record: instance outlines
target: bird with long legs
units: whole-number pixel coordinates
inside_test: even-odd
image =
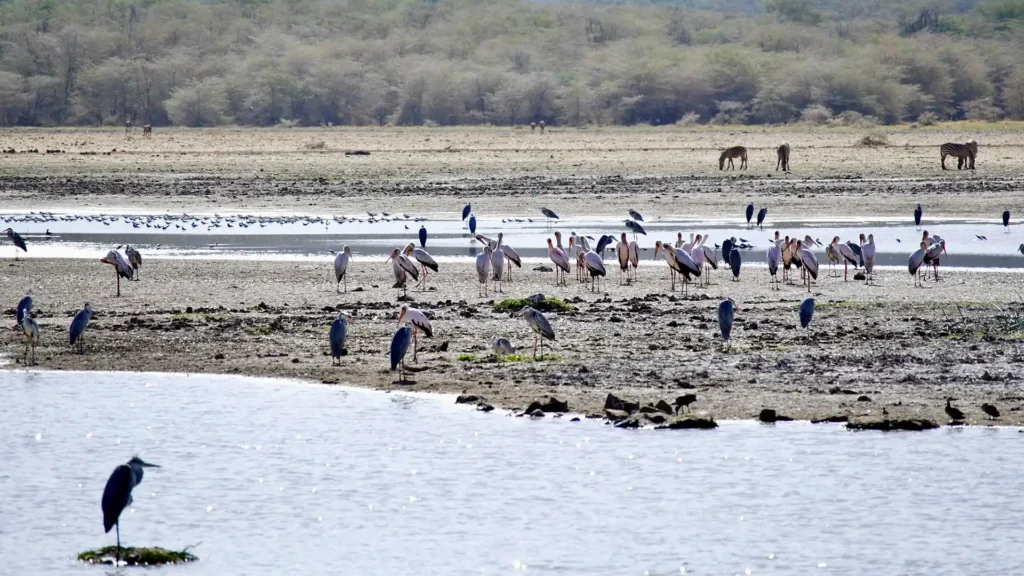
[[[920,204],[917,205],[914,211],[914,222],[917,229],[920,229],[923,214],[923,210]]]
[[[777,275],[782,256],[781,248],[776,243],[771,243],[767,252],[766,257],[770,279],[770,288],[774,290],[781,290],[780,283]]]
[[[541,212],[547,219],[548,227],[550,227],[552,220],[559,220],[559,215],[554,211],[544,207],[542,207]]]
[[[349,246],[345,245],[341,252],[330,251],[335,255],[334,264],[334,269],[336,281],[336,292],[341,292],[342,283],[344,282],[344,290],[347,294],[347,270],[352,257],[352,252]]]
[[[503,253],[505,262],[507,266],[507,281],[511,281],[512,277],[512,266],[514,265],[518,268],[522,268],[522,262],[516,250],[503,242],[503,233],[499,232],[497,239],[497,248]]]
[[[543,341],[546,339],[552,341],[556,341],[556,336],[554,331],[545,315],[529,306],[524,306],[518,314],[524,318],[534,334],[533,355],[535,360],[537,357],[537,347],[539,341],[541,358],[543,358]]]
[[[803,246],[802,241],[797,241],[799,259],[805,273],[804,277],[808,292],[810,294],[812,280],[816,280],[818,275],[818,261],[810,248]]]
[[[630,263],[629,244],[627,240],[627,234],[623,232],[620,240],[616,246],[616,255],[620,270],[620,285],[624,283],[628,285],[631,281],[629,274]]]
[[[738,249],[733,249],[729,255],[730,270],[731,270],[733,277],[733,281],[739,282],[739,278],[742,264],[742,257]]]
[[[401,325],[393,336],[389,351],[390,369],[392,371],[399,370],[399,379],[398,383],[404,383],[408,382],[406,373],[406,369],[404,360],[410,346],[413,342],[413,329],[406,325]]]
[[[505,256],[503,251],[499,248],[495,249],[492,249],[490,256],[491,261],[492,281],[497,284],[497,288],[495,290],[500,293],[502,291],[501,282],[503,277]]]
[[[120,253],[115,250],[111,250],[105,257],[100,259],[101,263],[107,264],[112,266],[115,272],[116,284],[116,296],[120,298],[120,279],[123,277],[127,279],[131,278],[133,273],[131,267]]]
[[[908,269],[915,282],[915,287],[922,287],[919,272],[924,262],[927,251],[927,244],[922,241],[919,249],[911,254],[908,261]]]
[[[830,246],[832,246],[834,250],[843,261],[844,267],[844,281],[848,281],[848,267],[852,264],[856,269],[858,265],[858,257],[849,245],[840,242],[839,236],[835,236]]]
[[[861,233],[861,253],[864,265],[866,276],[866,284],[873,284],[873,272],[875,264],[876,252],[876,247],[874,243],[873,234],[869,234],[866,241]]]
[[[142,257],[138,250],[129,245],[125,246],[125,255],[134,275],[129,280],[139,280],[139,271],[142,266]]]
[[[829,262],[829,277],[837,277],[838,275],[834,268],[839,262],[841,258],[838,252],[837,246],[838,244],[838,237],[835,237],[832,242],[825,246],[825,252]]]
[[[415,247],[414,243],[409,243],[405,249],[405,256],[410,259],[420,264],[422,276],[417,283],[425,289],[429,271],[438,272],[439,268],[437,263],[429,253],[425,249]]]
[[[418,268],[401,253],[399,248],[394,248],[387,261],[391,261],[394,275],[396,281],[392,288],[403,290],[403,297],[407,296],[408,277],[411,276],[415,281],[419,276]]]
[[[487,283],[490,276],[490,260],[492,252],[490,246],[485,246],[484,251],[476,256],[475,266],[479,283],[483,289],[483,296],[487,297]],[[478,287],[478,297],[482,295]],[[557,277],[557,269],[556,274]]]
[[[926,256],[925,257],[925,263],[929,264],[933,267],[934,275],[934,279],[936,282],[940,280],[938,272],[938,268],[940,263],[940,256],[946,252],[946,245],[945,240],[940,239],[938,242],[928,247]]]
[[[606,270],[602,260],[594,251],[588,251],[582,256],[586,270],[591,279],[591,292],[598,291],[600,291],[599,277],[606,277]]]
[[[736,307],[734,300],[727,299],[720,302],[718,309],[718,318],[721,336],[724,345],[731,345],[730,341]]]
[[[31,315],[33,304],[32,292],[30,290],[25,296],[21,298],[17,304],[15,311],[16,311],[16,327],[21,326],[23,320],[26,316]]]
[[[342,356],[347,355],[348,351],[346,346],[349,316],[343,311],[339,311],[336,318],[333,322],[329,331],[329,338],[332,360],[332,365],[340,365],[340,360]]]
[[[755,208],[754,203],[752,202],[747,205],[745,212],[746,223],[748,230],[751,226],[751,222],[754,214]]]
[[[117,466],[108,479],[102,496],[101,505],[105,533],[109,533],[111,528],[116,527],[117,544],[115,561],[120,564],[121,546],[119,532],[120,516],[124,509],[133,503],[132,490],[141,483],[144,475],[144,468],[159,468],[160,466],[143,461],[139,456],[135,456],[125,464]]]
[[[801,327],[805,329],[809,326],[812,320],[815,309],[815,302],[813,298],[807,298],[800,304],[798,312]]]
[[[659,252],[664,251],[664,258],[670,270],[670,275],[671,283],[670,292],[674,292],[675,288],[675,278],[677,273],[681,274],[683,269],[681,265],[675,260],[675,253],[671,246],[667,243],[663,244],[660,240],[655,243],[654,259],[656,259]]]
[[[18,250],[20,250],[27,253],[27,245],[23,237],[12,229],[9,227],[4,230],[4,234],[11,240],[14,246],[15,260],[18,261]]]
[[[763,224],[767,215],[768,211],[767,207],[763,207],[758,211],[757,218],[757,225],[758,229],[763,230]]]
[[[24,363],[27,365],[36,365],[36,348],[40,341],[40,337],[39,328],[37,323],[32,317],[30,312],[24,315],[20,324],[25,341],[26,349],[25,347]],[[31,349],[31,363],[29,360],[29,352]]]
[[[549,237],[547,240],[549,259],[555,264],[556,286],[568,285],[564,276],[570,271],[570,266],[569,261],[564,251],[554,246],[551,239]],[[478,267],[479,265],[479,255],[478,257]]]
[[[413,361],[417,363],[417,335],[421,330],[427,338],[432,338],[433,332],[432,325],[429,318],[420,310],[412,308],[407,305],[402,305],[398,318],[398,325],[411,324],[413,328],[413,346],[414,356]]]
[[[69,328],[69,344],[73,347],[77,342],[79,354],[84,354],[84,333],[93,314],[91,304],[87,302],[83,305],[83,309],[76,313]]]

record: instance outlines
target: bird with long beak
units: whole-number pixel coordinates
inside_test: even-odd
[[[437,272],[439,268],[437,263],[429,253],[425,249],[416,247],[413,243],[409,243],[406,247],[404,253],[407,259],[414,260],[420,264],[423,275],[419,283],[425,288],[427,279],[429,274],[428,269]]]
[[[626,233],[623,232],[616,246],[616,254],[621,274],[624,275],[626,284],[630,283],[629,271],[630,261],[629,244]],[[622,282],[620,279],[620,285]]]
[[[386,261],[392,261],[392,266],[396,281],[392,288],[403,289],[403,296],[407,294],[407,284],[408,276],[412,276],[414,279],[418,279],[419,275],[418,269],[405,256],[401,254],[399,248],[394,248]]]
[[[101,263],[110,265],[114,268],[116,281],[116,296],[120,297],[120,287],[119,283],[121,276],[129,280],[133,274],[132,268],[121,254],[115,250],[110,250],[106,256],[100,259]]]
[[[910,255],[908,262],[908,268],[909,272],[914,278],[916,287],[920,286],[920,276],[919,271],[924,262],[927,252],[927,246],[926,242],[922,241],[919,249]]]
[[[873,234],[869,234],[866,241],[863,234],[861,234],[861,252],[865,270],[867,274],[866,284],[870,284],[873,283],[873,271],[875,263],[876,249],[873,238]]]
[[[945,240],[940,240],[938,243],[934,244],[927,249],[926,261],[932,265],[934,272],[934,280],[939,281],[938,270],[940,260],[940,256],[944,253],[946,253],[946,245]]]
[[[413,330],[414,362],[417,362],[417,333],[422,330],[426,336],[431,339],[433,332],[431,322],[421,310],[411,308],[407,305],[403,305],[400,310],[398,321],[398,325],[405,323],[411,324]]]

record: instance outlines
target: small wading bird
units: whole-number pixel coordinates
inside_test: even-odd
[[[543,357],[543,340],[546,339],[553,341],[557,340],[555,334],[547,318],[540,312],[529,306],[524,306],[518,314],[524,318],[534,333],[533,353],[536,360],[537,352],[538,340],[540,344],[541,359]]]
[[[799,315],[800,323],[802,328],[808,328],[809,325],[813,317],[815,306],[815,302],[813,298],[807,298],[799,305]]]
[[[718,319],[722,338],[724,343],[728,345],[730,338],[733,324],[734,314],[736,307],[734,302],[729,298],[720,302],[718,309]]]
[[[73,319],[69,329],[69,344],[74,347],[77,341],[79,353],[84,354],[84,332],[93,314],[90,303],[86,302],[82,310],[77,313]]]
[[[113,471],[108,480],[103,493],[101,504],[105,534],[113,527],[117,527],[117,551],[116,560],[119,564],[121,547],[119,535],[119,518],[123,510],[133,502],[132,491],[143,480],[144,468],[148,467],[159,468],[159,466],[145,462],[135,455],[127,464],[120,465]]]
[[[116,283],[116,296],[120,297],[120,278],[123,277],[130,280],[132,276],[132,270],[130,266],[121,254],[115,250],[110,250],[105,257],[100,259],[102,263],[111,265],[115,271]]]
[[[139,270],[142,266],[142,256],[137,250],[129,245],[127,245],[125,249],[125,254],[133,273],[131,280],[139,280]]]
[[[25,240],[16,232],[12,228],[8,228],[3,231],[12,242],[15,247],[15,260],[18,260],[18,249],[21,249],[22,251],[27,253],[27,246]]]
[[[507,338],[498,337],[496,335],[492,337],[491,344],[495,356],[499,361],[503,360],[505,356],[515,354],[515,348]]]
[[[487,297],[487,283],[489,275],[490,261],[492,251],[490,247],[486,246],[481,254],[477,254],[475,264],[479,282],[483,288],[482,296]],[[481,296],[481,292],[478,288],[478,297]]]
[[[404,358],[413,340],[413,329],[408,326],[403,325],[398,328],[393,337],[390,348],[390,370],[393,371],[399,369],[399,382],[406,382]]]
[[[335,254],[334,265],[334,269],[336,281],[336,292],[340,292],[344,281],[344,290],[347,294],[347,269],[352,258],[352,252],[349,246],[345,245],[341,252],[337,252],[331,251],[331,254]]]
[[[38,323],[32,318],[30,313],[26,313],[22,319],[21,326],[26,343],[25,356],[25,365],[36,365],[36,356],[35,351],[40,339]],[[29,352],[31,348],[31,364],[29,361]]]
[[[419,275],[418,269],[405,256],[401,254],[399,248],[394,248],[387,261],[391,261],[396,282],[392,288],[403,290],[403,296],[407,295],[407,281],[410,274],[414,279],[418,279]]]
[[[332,324],[329,333],[329,338],[332,360],[332,365],[340,365],[340,358],[348,353],[346,346],[348,319],[348,315],[343,311],[339,311],[336,318]]]
[[[920,249],[911,254],[908,261],[908,269],[915,282],[915,287],[921,286],[919,271],[924,261],[927,252],[926,243],[921,241],[920,245]]]
[[[417,333],[422,330],[427,337],[431,338],[433,334],[432,326],[430,321],[422,311],[403,305],[400,310],[398,321],[399,326],[407,323],[412,325],[413,344],[414,356],[414,362],[417,362]]]
[[[413,243],[409,243],[406,247],[405,252],[405,256],[414,260],[420,264],[422,276],[418,283],[425,288],[427,280],[429,274],[428,269],[436,273],[439,270],[438,265],[431,255],[421,248],[417,248]]]

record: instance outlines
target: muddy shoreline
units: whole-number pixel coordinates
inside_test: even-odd
[[[445,265],[429,292],[409,292],[415,305],[434,318],[435,337],[423,340],[409,389],[482,396],[493,406],[521,411],[534,400],[556,397],[583,414],[603,415],[607,394],[651,405],[689,393],[697,394],[691,413],[721,419],[752,419],[767,407],[793,419],[816,420],[844,416],[853,421],[921,417],[945,424],[944,399],[951,395],[973,424],[1024,425],[1024,339],[1002,327],[1008,313],[1021,314],[1015,293],[1020,274],[949,270],[939,284],[915,290],[908,275],[886,270],[876,288],[823,276],[813,292],[819,306],[810,332],[797,329],[796,308],[807,292],[794,285],[772,294],[762,269],[735,283],[716,272],[711,286],[693,290],[688,296],[670,295],[665,266],[645,263],[635,285],[620,286],[614,270],[603,293],[591,293],[584,284],[555,289],[552,274],[528,271],[504,286],[502,297],[523,297],[539,292],[564,299],[577,310],[551,316],[558,340],[546,349],[555,360],[503,362],[495,361],[488,346],[492,335],[506,336],[528,357],[533,336],[522,319],[493,311],[493,297],[473,299],[477,284],[470,264]],[[145,264],[140,282],[122,282],[123,297],[115,299],[111,270],[89,260],[5,260],[0,286],[7,295],[33,290],[43,342],[37,351],[39,368],[65,370],[125,370],[222,373],[295,378],[388,390],[397,388],[397,374],[388,370],[386,353],[400,307],[387,270],[376,262],[354,262],[348,294],[335,294],[329,264],[280,262],[230,262],[155,260]],[[353,314],[348,350],[341,367],[331,367],[326,332],[339,308]],[[74,354],[65,342],[71,317],[87,298],[97,314],[87,333],[87,354]],[[724,349],[718,335],[715,306],[727,294],[739,304],[732,346]],[[21,368],[22,343],[14,329],[3,338],[8,369]],[[996,403],[1003,415],[991,423],[979,409],[982,402]]]

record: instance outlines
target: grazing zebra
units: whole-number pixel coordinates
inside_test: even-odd
[[[125,125],[125,129],[127,135],[131,130],[133,128],[133,124],[131,120],[126,120]]]
[[[723,170],[725,165],[726,160],[728,160],[729,167],[734,170],[735,166],[733,161],[736,157],[741,159],[741,169],[747,169],[747,149],[742,146],[734,146],[723,151],[719,160],[720,170]]]
[[[778,159],[776,171],[780,169],[784,172],[789,172],[790,145],[787,142],[777,148],[777,157]]]
[[[975,160],[977,153],[977,145],[976,141],[972,140],[965,144],[947,143],[942,144],[940,148],[942,170],[946,170],[945,160],[947,156],[955,156],[958,160],[958,170],[965,168],[975,170]]]
[[[147,124],[143,126],[143,137],[146,138],[151,138],[152,134],[152,129],[151,125]]]
[[[545,121],[541,120],[538,124],[540,131],[541,135],[542,134],[544,133],[545,125],[546,127]]]

